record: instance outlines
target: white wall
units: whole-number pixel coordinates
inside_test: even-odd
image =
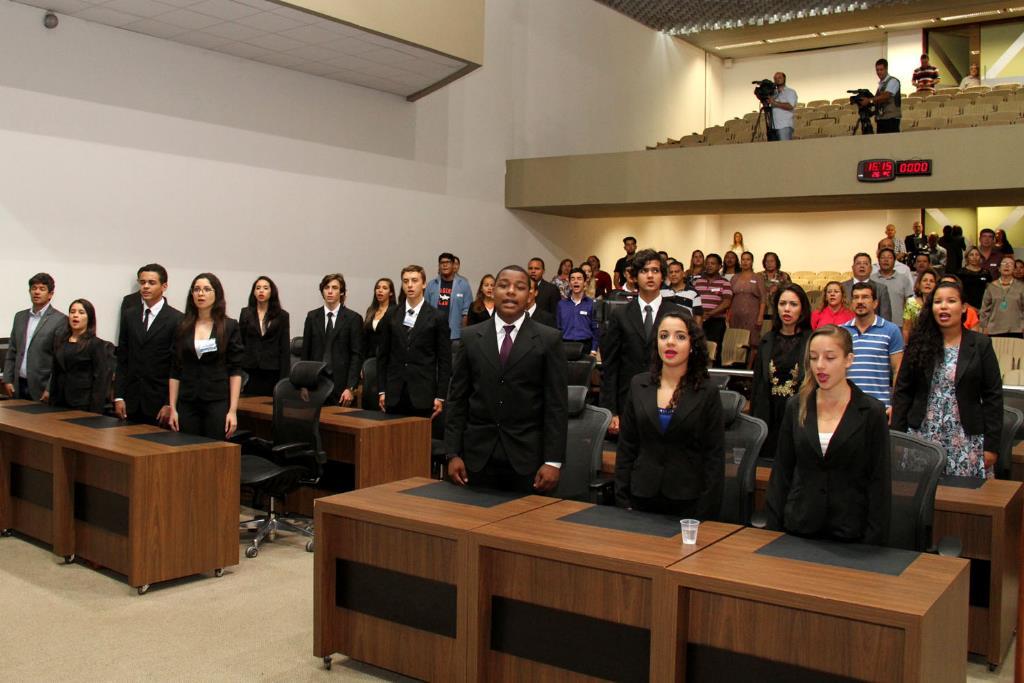
[[[920,57],[923,52],[923,31],[919,29],[904,31],[887,33],[886,57],[889,63],[889,73],[899,79],[901,84],[901,93],[905,95],[915,90],[911,82],[914,69],[920,66]]]
[[[112,336],[116,307],[140,264],[158,260],[171,270],[171,303],[182,307],[188,282],[199,270],[213,270],[224,280],[232,313],[244,304],[252,278],[263,271],[277,279],[285,305],[297,317],[320,301],[315,287],[322,273],[340,269],[348,277],[350,305],[360,312],[369,301],[374,279],[415,261],[431,269],[440,250],[456,251],[470,280],[508,261],[523,262],[533,254],[553,258],[552,234],[575,222],[504,210],[504,163],[506,158],[643,148],[671,126],[702,129],[705,106],[689,89],[705,72],[703,53],[642,26],[591,0],[491,0],[487,5],[485,67],[412,105],[397,97],[65,17],[56,31],[42,29],[41,11],[14,3],[0,2],[0,146],[3,162],[0,166],[0,325],[27,304],[26,280],[34,271],[47,270],[58,280],[55,304],[62,308],[81,295],[97,304],[101,335]]]

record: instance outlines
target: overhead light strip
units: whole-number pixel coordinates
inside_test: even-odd
[[[809,33],[811,34],[806,34],[776,38],[772,38],[766,39],[766,42],[770,44],[815,38],[820,37],[818,33]]]
[[[996,9],[996,10],[982,11],[944,17],[940,17],[940,21],[954,21],[964,19],[968,19],[980,17],[998,15],[1004,12],[1000,9]]]
[[[762,40],[758,40],[754,41],[740,43],[720,46],[715,47],[716,50],[724,50],[735,49],[760,45],[762,45],[766,42]]]
[[[821,36],[829,36],[849,34],[877,30],[878,26],[869,26],[865,27],[824,31],[819,32]]]
[[[879,25],[879,28],[884,29],[902,28],[916,26],[933,23],[937,21],[935,18],[928,18],[919,20],[896,23]]]

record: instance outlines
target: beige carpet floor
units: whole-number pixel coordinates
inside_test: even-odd
[[[324,671],[312,652],[313,556],[303,550],[304,540],[284,535],[262,548],[258,559],[244,559],[220,578],[207,575],[154,586],[147,595],[139,596],[118,576],[91,569],[82,563],[65,566],[45,548],[21,537],[0,538],[0,617],[3,633],[0,649],[0,681],[121,681],[152,680],[191,681],[235,680],[298,681],[406,681],[403,677],[336,656],[332,671]],[[968,681],[1013,681],[1012,650],[1005,665],[992,674],[977,660],[969,663]]]

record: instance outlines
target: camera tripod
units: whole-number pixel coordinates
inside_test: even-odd
[[[871,120],[871,115],[870,111],[866,111],[862,108],[859,112],[859,119],[852,125],[850,135],[856,135],[859,128],[861,135],[871,135],[875,133]]]
[[[761,113],[754,122],[752,127],[751,142],[756,140],[758,131],[763,121],[765,128],[765,134],[766,140],[772,141],[775,137],[776,129],[774,125],[772,110],[772,105],[768,104],[764,101],[762,101]]]

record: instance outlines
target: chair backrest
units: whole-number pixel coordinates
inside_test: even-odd
[[[1024,422],[1024,413],[1017,408],[1004,404],[1001,437],[1001,444],[995,469],[996,478],[1009,479],[1012,466],[1012,453],[1015,437]]]
[[[757,461],[768,432],[765,421],[741,413],[745,400],[738,392],[722,391],[723,421],[725,428],[725,472],[722,505],[719,515],[720,521],[745,525],[749,523],[753,508],[756,483],[756,471]]]
[[[1003,391],[1003,395],[1004,407],[1009,406],[1024,412],[1024,389],[1012,389],[1004,386]],[[1013,436],[1013,445],[1015,445],[1024,439],[1024,425],[1022,425]]]
[[[321,408],[334,387],[333,382],[326,374],[326,363],[314,361],[300,361],[292,367],[289,377],[278,382],[274,388],[273,405],[273,444],[278,445],[290,443],[300,443],[309,444],[318,464],[322,465],[327,460],[322,451],[319,427]]]
[[[722,354],[721,363],[723,367],[727,367],[737,364],[745,364],[747,359],[750,339],[750,334],[749,330],[740,328],[728,328],[725,332],[722,344]]]
[[[929,546],[931,541],[935,494],[939,478],[946,465],[946,453],[943,448],[929,441],[902,432],[890,431],[890,443],[891,505],[887,546],[924,552]]]
[[[362,368],[362,386],[361,407],[365,410],[380,410],[378,396],[379,391],[377,369],[377,358],[369,358],[364,361]]]
[[[567,359],[571,361],[580,359],[584,353],[585,346],[583,342],[575,341],[570,341],[562,340],[562,347]]]
[[[568,384],[571,386],[577,386],[590,387],[592,374],[596,366],[597,358],[588,354],[586,357],[575,360],[568,361]]]
[[[569,415],[565,459],[560,472],[559,482],[553,495],[560,498],[589,501],[589,487],[601,469],[604,438],[611,420],[611,413],[606,409],[586,404],[586,387],[570,386],[568,390],[569,402]]]
[[[299,336],[291,338],[289,346],[290,354],[295,360],[301,358],[302,353],[303,337]]]

